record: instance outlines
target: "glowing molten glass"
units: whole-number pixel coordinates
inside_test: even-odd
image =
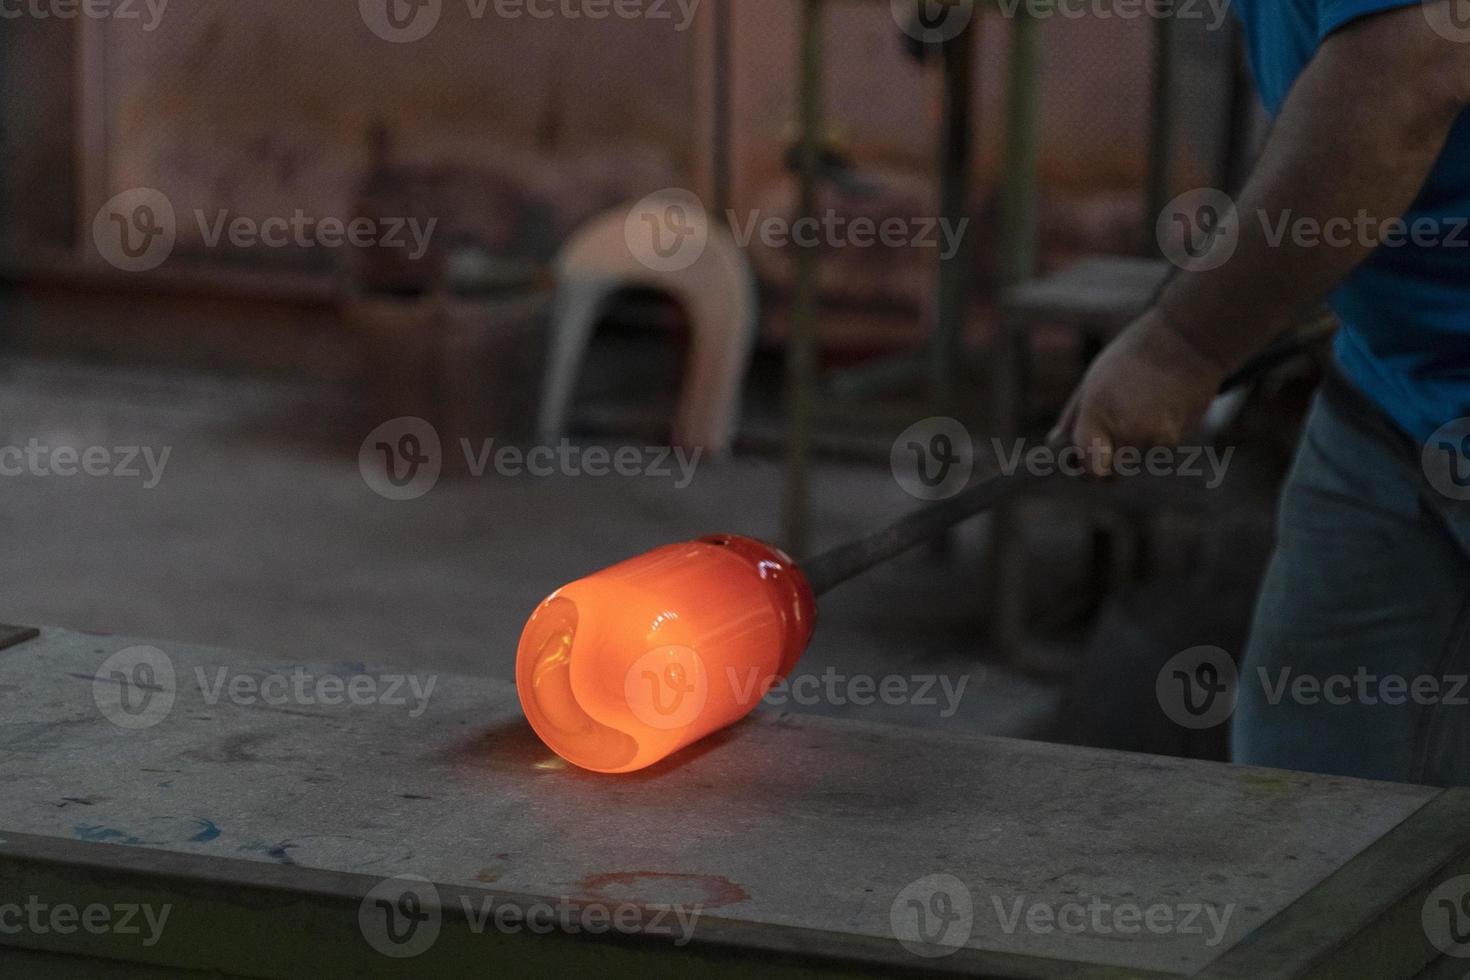
[[[525,714],[540,738],[563,759],[589,770],[612,773],[640,770],[748,714],[771,685],[788,674],[808,645],[814,626],[815,605],[812,592],[793,560],[775,548],[752,539],[721,535],[660,548],[564,586],[537,607],[521,637],[517,658],[517,687]]]

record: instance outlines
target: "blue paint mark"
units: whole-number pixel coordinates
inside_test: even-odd
[[[160,782],[156,785],[160,788],[173,788],[173,780],[166,781]]]
[[[101,825],[78,824],[73,827],[73,832],[78,839],[91,842],[110,842],[136,846],[162,846],[171,842],[164,840],[145,840],[118,829]],[[198,831],[188,838],[189,842],[202,843],[213,841],[221,836],[221,830],[213,821],[202,818],[189,818],[189,822],[197,826]]]
[[[200,818],[196,818],[195,822],[200,825],[201,829],[190,841],[199,843],[211,841],[217,838],[221,835],[221,831],[215,823],[207,819]]]
[[[110,841],[132,845],[138,845],[143,843],[140,839],[130,836],[119,830],[101,825],[92,825],[78,824],[73,827],[74,834],[81,840],[93,842],[103,842]]]

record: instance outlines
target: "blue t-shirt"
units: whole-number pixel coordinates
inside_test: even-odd
[[[1420,239],[1379,246],[1338,288],[1329,301],[1344,324],[1335,344],[1336,356],[1346,374],[1413,438],[1423,441],[1444,423],[1470,415],[1470,112],[1460,116],[1437,163],[1403,221],[1411,233],[1416,219],[1431,219]],[[1236,0],[1235,7],[1245,25],[1255,78],[1267,110],[1278,112],[1294,81],[1329,34],[1357,18],[1397,8],[1420,5],[1423,0]]]

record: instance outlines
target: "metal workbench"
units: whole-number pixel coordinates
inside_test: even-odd
[[[524,725],[512,686],[478,678],[407,675],[365,664],[279,665],[234,652],[60,631],[0,632],[0,976],[155,976],[161,968],[262,976],[546,976],[580,968],[613,975],[744,975],[755,963],[772,975],[887,975],[906,970],[1011,977],[1463,976],[1470,962],[1435,948],[1437,903],[1470,868],[1470,798],[1450,791],[821,719],[764,709],[741,726],[640,774],[603,777],[565,767]],[[46,909],[169,908],[161,930],[62,932]],[[622,930],[599,935],[515,928],[515,915],[554,907],[624,916]],[[476,910],[509,909],[502,925],[477,928]],[[42,909],[28,928],[8,907]],[[486,657],[513,655],[504,638]]]

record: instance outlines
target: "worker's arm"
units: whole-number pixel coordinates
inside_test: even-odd
[[[1460,112],[1470,103],[1470,45],[1452,42],[1432,31],[1420,6],[1415,5],[1357,20],[1328,37],[1296,82],[1285,103],[1253,175],[1236,202],[1239,232],[1234,254],[1216,269],[1178,274],[1148,313],[1129,326],[1095,361],[1069,405],[1054,436],[1086,448],[1099,439],[1103,447],[1173,445],[1197,422],[1225,376],[1316,304],[1373,250],[1354,229],[1347,246],[1294,244],[1290,234],[1273,242],[1281,220],[1355,218],[1362,209],[1378,223],[1400,217],[1417,196]],[[1110,452],[1097,454],[1106,471]]]

